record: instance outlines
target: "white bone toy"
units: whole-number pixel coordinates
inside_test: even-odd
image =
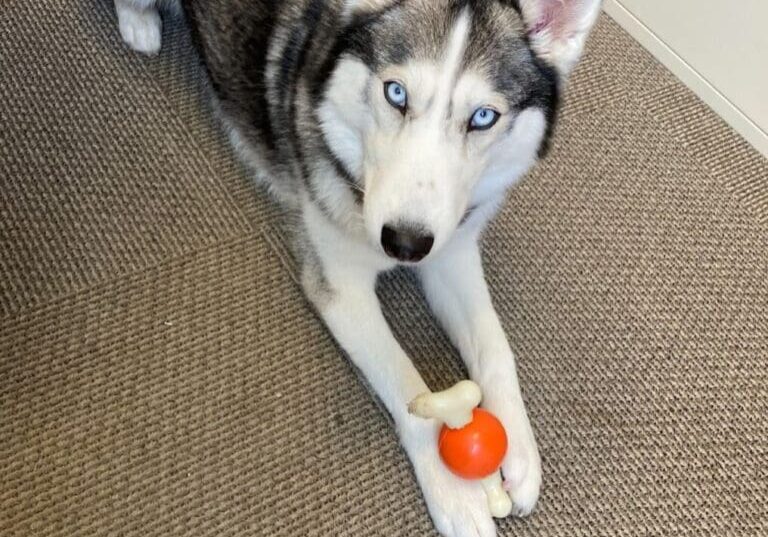
[[[481,389],[472,381],[463,381],[443,392],[421,394],[409,404],[409,413],[427,419],[437,419],[443,423],[438,440],[440,456],[448,468],[454,473],[466,479],[475,479],[480,480],[488,498],[491,515],[497,518],[504,518],[512,512],[512,501],[503,488],[499,468],[507,450],[507,438],[505,430],[497,418],[485,410],[477,408],[482,398]]]

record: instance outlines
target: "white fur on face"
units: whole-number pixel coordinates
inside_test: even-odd
[[[364,140],[366,133],[374,127],[372,111],[365,98],[373,75],[368,67],[356,58],[344,58],[340,62],[331,80],[324,100],[318,112],[323,132],[329,145],[340,159],[355,176],[361,176],[363,171],[363,160]]]
[[[351,171],[363,179],[365,188],[364,217],[365,230],[372,245],[379,248],[382,227],[407,225],[420,228],[435,236],[434,252],[448,242],[469,208],[490,201],[499,196],[534,164],[546,127],[545,116],[541,110],[510,111],[505,98],[495,90],[488,77],[482,72],[463,69],[463,60],[471,29],[471,13],[466,9],[454,24],[441,61],[414,60],[402,65],[390,66],[375,74],[358,59],[346,58],[341,61],[332,79],[319,113],[328,144]],[[468,125],[475,111],[482,107],[492,107],[503,115],[491,130],[468,132]],[[397,80],[408,92],[408,110],[405,116],[386,101],[384,83]]]
[[[545,135],[547,127],[547,122],[544,112],[537,108],[530,108],[520,112],[515,119],[511,131],[501,137],[489,149],[485,157],[487,164],[473,191],[472,206],[478,206],[499,199],[505,191],[518,182],[536,163],[540,146]]]
[[[363,170],[367,193],[364,213],[367,231],[372,241],[378,241],[383,225],[418,227],[435,236],[435,249],[445,242],[462,217],[468,195],[467,173],[461,169],[462,159],[460,154],[465,136],[464,121],[450,112],[457,79],[468,40],[471,26],[471,13],[466,9],[458,18],[451,32],[441,63],[413,61],[403,66],[393,66],[380,73],[378,83],[371,84],[369,100],[373,109],[376,127],[365,139]],[[408,111],[405,117],[385,100],[383,86],[390,79],[402,83],[408,93]]]

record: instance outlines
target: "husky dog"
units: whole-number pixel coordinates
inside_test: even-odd
[[[181,9],[191,27],[196,45],[210,79],[216,108],[236,150],[292,217],[295,251],[300,262],[304,290],[335,337],[390,412],[437,529],[445,536],[494,536],[496,530],[480,485],[454,477],[437,457],[436,425],[408,415],[408,402],[429,389],[389,329],[374,291],[378,274],[404,264],[418,272],[428,302],[462,356],[473,379],[483,388],[485,406],[498,416],[508,432],[511,447],[501,468],[517,515],[529,514],[537,502],[541,481],[540,458],[518,385],[515,361],[485,283],[478,240],[484,227],[497,211],[508,188],[516,183],[547,149],[564,81],[580,56],[587,35],[598,15],[601,0],[177,0],[160,2]],[[153,54],[160,49],[161,21],[156,0],[115,0],[121,34],[132,49]]]

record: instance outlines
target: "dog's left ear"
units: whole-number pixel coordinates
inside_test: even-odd
[[[580,58],[586,39],[600,12],[602,0],[519,0],[519,5],[527,27],[532,48],[538,55],[555,67],[563,77],[567,77]]]

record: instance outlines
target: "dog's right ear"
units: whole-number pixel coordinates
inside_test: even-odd
[[[543,58],[556,68],[563,77],[567,77],[577,62],[582,52],[587,37],[598,17],[603,0],[516,0],[528,28],[528,35],[533,49]]]

